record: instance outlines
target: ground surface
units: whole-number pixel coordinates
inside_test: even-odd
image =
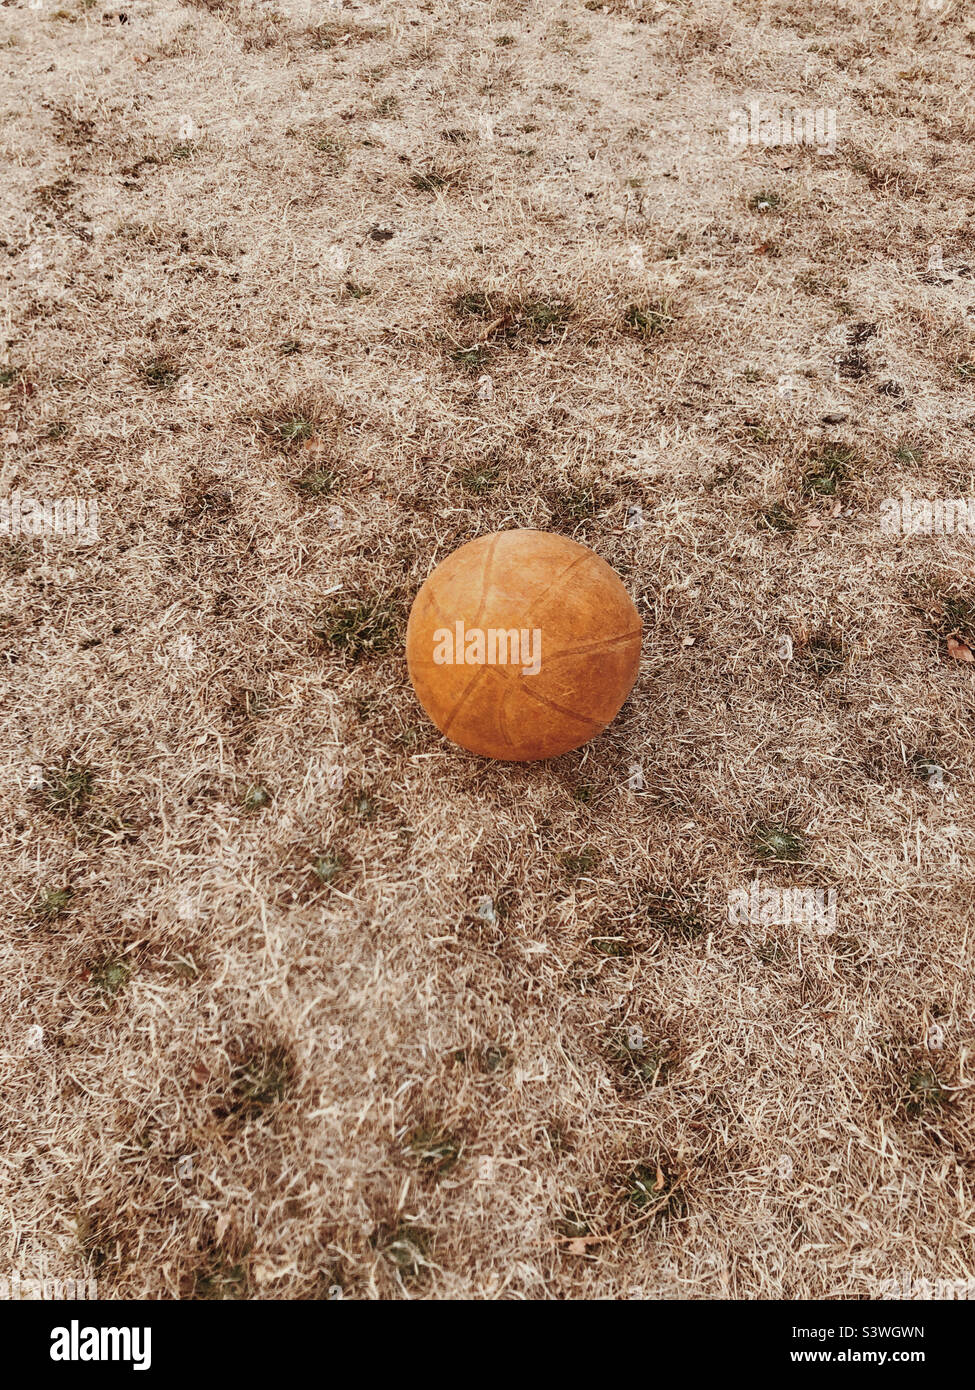
[[[975,537],[884,534],[883,499],[971,497],[975,392],[973,203],[975,26],[961,4],[632,3],[270,4],[4,0],[0,12],[2,492],[98,499],[99,539],[7,537],[0,556],[2,823],[2,1209],[4,1262],[25,1276],[94,1274],[108,1297],[356,1298],[875,1297],[887,1280],[973,1278],[972,764]],[[406,680],[401,641],[410,597],[436,562],[467,539],[512,524],[559,530],[587,542],[619,570],[646,622],[641,676],[617,723],[585,749],[548,764],[499,767],[450,748],[423,718]],[[836,149],[731,144],[729,114],[750,104],[836,111]],[[728,893],[762,883],[836,891],[836,926],[729,919]]]

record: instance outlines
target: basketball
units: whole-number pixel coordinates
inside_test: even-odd
[[[487,535],[458,548],[430,574],[416,595],[408,620],[406,646],[409,674],[419,701],[437,728],[454,743],[479,755],[499,760],[528,761],[553,757],[579,747],[600,732],[615,717],[634,684],[639,668],[642,622],[616,571],[588,547],[560,535],[519,528]]]

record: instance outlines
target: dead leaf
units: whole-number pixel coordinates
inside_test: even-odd
[[[953,637],[947,637],[947,647],[949,655],[954,659],[960,662],[967,663],[975,663],[975,655],[967,644]]]
[[[656,1179],[653,1190],[655,1191],[659,1191],[663,1189],[665,1185],[665,1176],[659,1164],[656,1167]]]
[[[193,1065],[190,1074],[191,1078],[197,1085],[202,1086],[209,1080],[210,1074],[208,1069],[202,1062],[198,1062]]]
[[[133,60],[136,64],[143,65],[151,61],[151,56],[144,53],[136,53],[131,56]]]

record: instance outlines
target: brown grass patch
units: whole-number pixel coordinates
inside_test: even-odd
[[[39,20],[27,45],[18,8],[0,6],[0,70],[8,88],[2,262],[11,283],[0,353],[0,429],[9,495],[98,500],[99,536],[0,536],[0,631],[6,771],[0,1112],[21,1275],[97,1276],[107,1298],[296,1299],[870,1298],[897,1276],[973,1278],[964,1222],[972,1200],[972,668],[947,643],[975,644],[972,537],[885,534],[884,499],[971,496],[975,372],[969,251],[971,26],[959,4],[889,15],[861,0],[585,4],[429,7],[413,16],[195,0],[127,22]],[[587,747],[545,765],[488,765],[446,744],[416,706],[401,653],[409,602],[432,567],[466,540],[512,525],[580,536],[619,571],[646,623],[642,673],[620,717]],[[837,148],[732,146],[727,116],[755,99],[765,108],[835,108]],[[795,920],[782,894],[835,890],[835,922]],[[752,887],[767,910],[731,910]]]

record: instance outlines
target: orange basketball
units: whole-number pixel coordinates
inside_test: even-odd
[[[441,732],[468,751],[496,759],[524,761],[553,757],[578,747],[602,730],[616,715],[632,687],[638,671],[642,630],[641,620],[617,573],[588,547],[559,535],[520,528],[484,536],[457,549],[431,573],[417,593],[409,618],[406,644],[409,673],[420,703]]]

